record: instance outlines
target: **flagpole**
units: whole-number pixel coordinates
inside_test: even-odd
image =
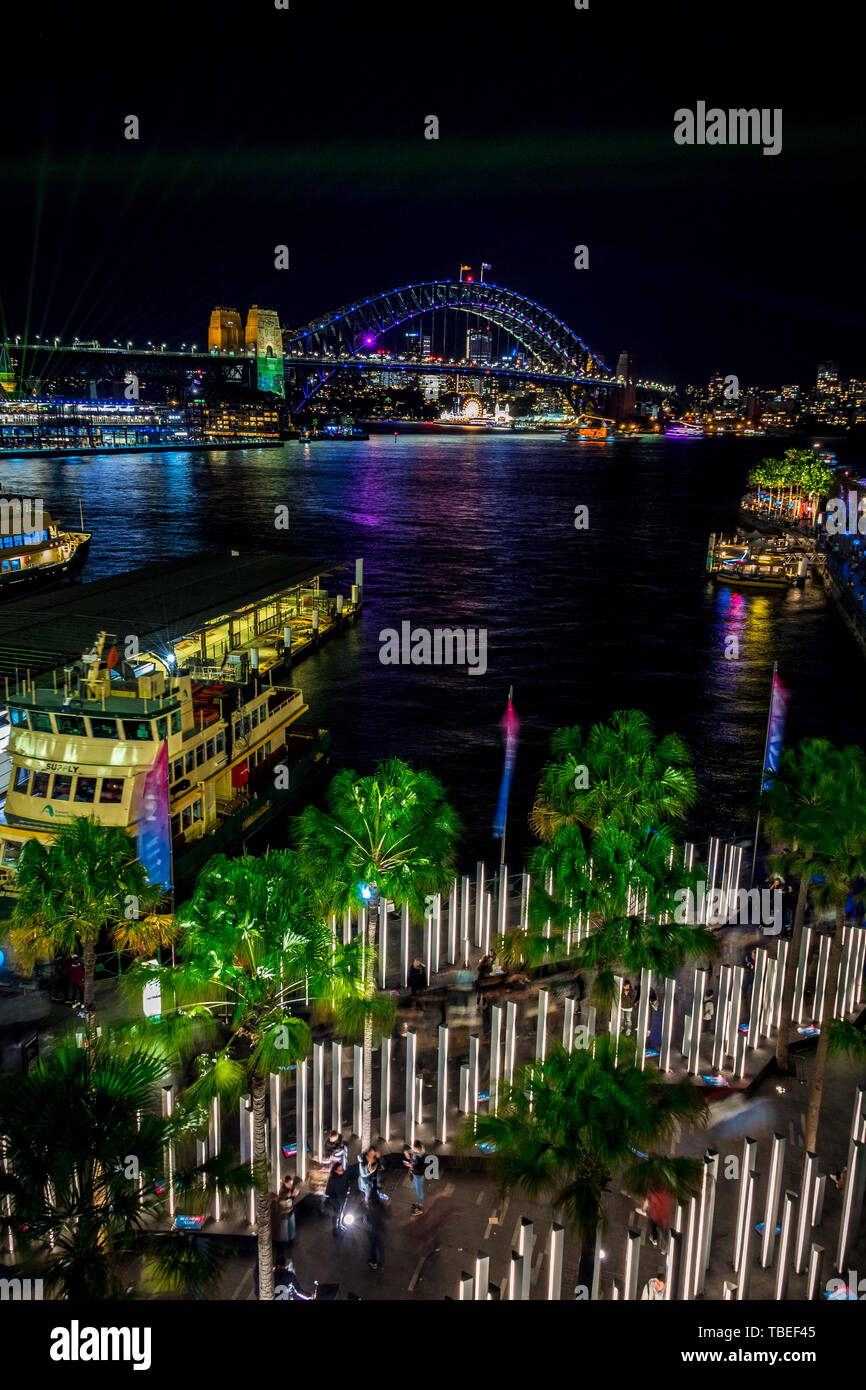
[[[766,775],[767,756],[769,745],[778,662],[774,660],[771,681],[771,695],[768,716],[764,750],[761,769],[761,776],[752,861],[749,887],[752,888],[754,883],[758,841],[761,817],[761,803]]]
[[[506,800],[502,832],[500,839],[501,852],[500,855],[500,870],[505,864],[505,850],[507,822],[507,800]],[[513,685],[509,687],[508,701],[510,705],[513,697]]]

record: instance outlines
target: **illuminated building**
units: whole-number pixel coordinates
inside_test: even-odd
[[[471,361],[489,363],[492,355],[492,335],[487,329],[472,329],[467,332],[467,359]]]
[[[285,384],[282,333],[277,312],[254,305],[249,310],[245,332],[245,345],[247,352],[254,352],[257,360],[257,382],[259,390],[285,397]]]
[[[241,355],[244,349],[244,343],[241,317],[237,309],[218,306],[212,310],[208,332],[208,351],[230,354]]]

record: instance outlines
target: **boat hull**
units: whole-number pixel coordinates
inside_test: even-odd
[[[80,573],[89,555],[91,536],[87,536],[76,548],[75,552],[68,560],[52,565],[34,566],[23,570],[0,572],[0,601],[34,591],[59,585]]]

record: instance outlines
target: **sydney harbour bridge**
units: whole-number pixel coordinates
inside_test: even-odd
[[[340,373],[371,373],[488,378],[491,389],[517,380],[548,383],[573,403],[588,403],[612,409],[626,385],[571,327],[549,309],[510,289],[481,281],[439,279],[403,286],[348,303],[296,328],[282,328],[282,378],[293,409],[302,408],[322,386]],[[43,384],[81,380],[83,397],[95,382],[99,395],[107,382],[115,386],[128,380],[177,382],[193,378],[205,385],[234,383],[251,388],[257,386],[257,348],[238,345],[235,351],[183,343],[179,348],[156,342],[139,344],[114,338],[111,343],[38,337],[24,342],[20,336],[7,342],[8,375],[40,395]],[[428,340],[414,329],[432,324],[450,314],[465,315],[465,321],[508,345],[499,357],[486,352],[482,358],[422,352]],[[628,383],[654,396],[670,390],[657,382]],[[407,353],[400,330],[418,344]]]

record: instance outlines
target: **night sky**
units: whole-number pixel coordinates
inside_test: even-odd
[[[489,278],[549,306],[610,364],[628,347],[642,375],[682,384],[733,371],[745,385],[813,380],[817,362],[836,358],[844,375],[866,375],[860,202],[863,198],[862,17],[836,0],[797,13],[788,3],[628,5],[592,0],[586,12],[563,0],[511,6],[376,3],[359,6],[296,0],[283,12],[270,1],[96,5],[31,7],[4,21],[4,109],[0,172],[3,205],[0,298],[7,331],[49,335],[204,343],[212,305],[272,305],[292,327],[359,296],[417,280],[456,275],[461,262],[493,264]],[[709,105],[783,108],[783,152],[766,158],[759,147],[682,148],[673,142],[674,111],[702,100]],[[290,270],[273,269],[273,247],[290,247]],[[574,270],[574,245],[589,246],[590,270]],[[139,116],[141,139],[124,140],[124,116]],[[424,139],[424,117],[439,117],[440,140]]]

